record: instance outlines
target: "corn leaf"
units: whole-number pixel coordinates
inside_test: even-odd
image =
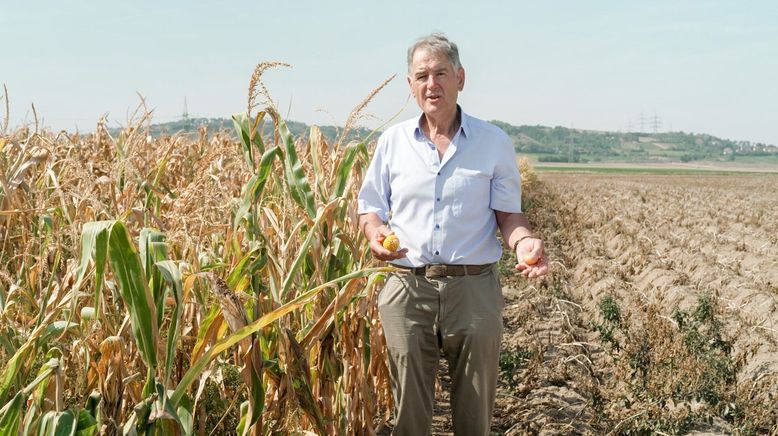
[[[172,261],[167,260],[155,263],[155,267],[160,271],[172,291],[174,302],[173,312],[170,318],[170,324],[167,337],[167,341],[165,367],[165,385],[171,377],[172,371],[172,366],[174,359],[176,350],[175,346],[178,339],[179,329],[178,325],[183,309],[183,284],[182,277],[179,267]]]
[[[21,428],[20,429],[21,434],[26,435],[30,435],[35,434],[35,430],[40,427],[41,419],[41,413],[42,409],[38,401],[31,401],[28,399],[27,407],[24,413],[24,418],[20,424]]]
[[[358,290],[371,287],[377,282],[386,278],[383,273],[371,275],[366,286],[355,281],[351,281],[341,288],[340,293],[332,301],[312,327],[306,334],[300,345],[307,352],[314,343],[322,337],[323,333],[329,329],[335,319],[334,315],[351,302],[353,297],[356,295]]]
[[[76,436],[93,436],[97,431],[97,421],[93,415],[86,410],[79,410],[78,418]]]
[[[248,114],[243,113],[241,114],[234,114],[232,118],[235,129],[239,137],[243,151],[244,157],[248,166],[253,173],[255,166],[253,156],[253,151],[251,146],[250,127],[250,122]]]
[[[60,365],[60,362],[58,358],[50,358],[47,362],[43,364],[39,370],[38,376],[29,384],[25,387],[22,391],[26,397],[37,387],[44,382],[48,380],[52,373],[55,372]]]
[[[190,367],[184,375],[170,398],[173,404],[177,404],[194,381],[217,356],[226,350],[285,315],[303,306],[324,289],[334,286],[341,282],[362,278],[379,271],[390,271],[391,268],[382,267],[380,268],[370,268],[356,271],[320,285],[309,290],[288,303],[271,312],[267,313],[255,321],[236,332],[220,340],[211,347],[202,356],[192,363]]]
[[[42,341],[47,341],[50,337],[55,336],[59,336],[65,333],[70,330],[74,330],[74,332],[80,332],[80,326],[78,323],[70,322],[63,320],[59,320],[48,324],[45,330],[41,336]]]
[[[267,112],[261,111],[256,114],[255,119],[251,131],[251,144],[258,150],[260,154],[264,154],[265,149],[261,134],[260,126]]]
[[[7,403],[0,410],[0,434],[9,436],[18,434],[21,421],[21,410],[25,401],[25,395],[20,391]]]
[[[281,149],[278,147],[272,147],[265,152],[260,161],[259,171],[251,177],[244,190],[243,197],[243,201],[239,210],[235,215],[235,219],[232,228],[237,229],[242,219],[246,217],[252,208],[258,209],[261,205],[263,197],[262,195],[268,178],[271,173],[275,159],[281,155]]]
[[[16,393],[14,397],[0,409],[0,435],[17,435],[21,422],[21,411],[27,398],[36,387],[49,378],[54,371],[58,368],[60,363],[58,359],[50,359],[40,367],[38,376],[28,385],[23,389]],[[42,329],[39,327],[31,336],[36,337]]]
[[[244,277],[244,273],[247,265],[248,265],[255,260],[260,252],[260,248],[259,247],[252,250],[243,257],[236,265],[231,271],[227,278],[226,282],[230,288],[235,289],[238,285],[239,281]]]
[[[332,201],[319,211],[319,213],[313,226],[308,231],[306,238],[299,248],[298,253],[292,265],[288,271],[281,292],[281,300],[285,301],[287,295],[296,276],[297,272],[303,263],[307,255],[310,251],[311,244],[316,233],[315,229],[317,229],[322,221],[328,216],[329,212],[337,206],[340,201],[341,200],[337,199]]]
[[[67,410],[62,412],[50,411],[43,415],[38,434],[40,436],[75,436],[78,426],[78,418],[72,410]]]
[[[168,255],[167,248],[165,244],[165,235],[157,230],[148,228],[143,228],[140,233],[139,238],[139,242],[140,258],[143,263],[144,271],[149,280],[149,286],[156,308],[158,325],[162,323],[162,317],[164,313],[165,285],[160,270],[154,267],[155,263],[163,261],[168,259]]]
[[[368,154],[366,146],[363,142],[351,142],[346,147],[343,157],[340,161],[336,173],[336,175],[330,198],[331,200],[342,196],[345,190],[348,179],[349,180],[354,162],[358,152],[361,152],[366,155]]]
[[[305,210],[310,218],[314,218],[316,214],[316,210],[313,191],[312,191],[301,163],[298,157],[294,143],[294,139],[285,122],[278,115],[277,119],[278,131],[284,146],[285,157],[284,164],[286,179],[290,189],[293,200],[301,207]]]
[[[236,429],[236,434],[243,436],[248,434],[249,429],[251,424],[246,422],[251,418],[248,416],[250,413],[249,401],[248,400],[241,403],[240,410],[240,420]]]
[[[316,188],[320,198],[326,198],[323,181],[324,179],[323,169],[321,163],[321,158],[319,152],[320,147],[326,146],[321,130],[316,126],[311,126],[309,137],[309,149],[311,153],[311,159],[314,175],[314,185]]]
[[[194,434],[193,416],[192,413],[193,405],[191,401],[188,396],[184,395],[181,400],[176,409],[180,422],[183,433],[186,436],[190,436]]]
[[[129,311],[133,333],[139,351],[143,360],[150,369],[156,368],[157,364],[156,348],[158,332],[156,309],[150,291],[149,291],[139,256],[130,238],[128,231],[121,221],[115,221],[110,231],[109,244],[109,262],[120,289],[122,298]]]
[[[234,127],[239,136],[245,159],[252,172],[255,172],[254,151],[255,147],[261,155],[265,152],[260,130],[259,128],[266,112],[259,112],[256,117],[253,126],[248,113],[234,114],[232,117]]]
[[[253,355],[259,359],[259,363],[253,359],[251,360],[252,366],[250,369],[250,379],[251,381],[249,393],[252,398],[253,407],[251,411],[251,416],[249,420],[249,427],[255,425],[260,419],[265,406],[265,388],[262,382],[262,369],[261,352],[258,352]],[[259,347],[259,342],[257,341],[251,347]]]
[[[17,376],[22,370],[28,361],[34,347],[35,341],[28,340],[27,342],[20,347],[7,363],[0,378],[0,401],[5,400],[13,383]]]
[[[217,305],[213,305],[208,315],[201,323],[198,333],[197,340],[191,354],[190,365],[200,357],[205,351],[205,347],[213,340],[215,340],[215,332],[221,324],[223,320],[220,307]]]
[[[108,234],[114,221],[97,221],[85,223],[83,227],[81,243],[81,255],[76,284],[74,287],[76,291],[80,288],[86,273],[88,265],[90,260],[94,259],[95,263],[95,310],[99,314],[102,297],[102,288],[108,249]]]
[[[168,397],[168,392],[161,383],[155,383],[156,400],[151,408],[151,412],[148,419],[149,425],[149,434],[158,434],[162,435],[175,434],[180,434],[182,429],[181,422],[178,416],[176,408],[171,402]]]
[[[256,204],[259,208],[262,198],[262,192],[264,191],[264,187],[271,172],[275,159],[281,156],[281,149],[276,146],[269,149],[262,155],[256,184],[250,192],[251,196],[249,197],[244,197],[244,202],[248,201],[252,204]]]

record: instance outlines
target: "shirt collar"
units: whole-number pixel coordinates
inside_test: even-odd
[[[457,105],[457,109],[460,115],[460,125],[459,129],[465,138],[470,136],[469,114],[468,116],[461,108],[461,106]],[[415,139],[420,141],[424,139],[424,134],[421,125],[422,118],[425,114],[420,114],[414,127],[413,135]]]

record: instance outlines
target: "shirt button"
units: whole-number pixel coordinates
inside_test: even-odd
[[[442,200],[440,198],[436,198],[436,201],[439,202]]]
[[[439,255],[439,251],[435,251],[435,255]]]
[[[440,227],[439,223],[438,225],[437,223],[435,226],[436,229],[439,229]]]
[[[438,176],[442,174],[440,172],[439,171],[437,174]]]

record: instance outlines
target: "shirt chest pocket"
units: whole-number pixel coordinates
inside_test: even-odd
[[[452,213],[454,217],[463,218],[467,218],[473,216],[478,216],[488,211],[490,200],[491,175],[486,173],[475,170],[463,168],[457,168],[453,173],[451,179],[451,183],[453,190]]]

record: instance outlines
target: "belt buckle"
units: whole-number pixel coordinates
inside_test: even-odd
[[[426,278],[436,278],[441,277],[446,275],[446,269],[447,269],[445,265],[437,264],[431,264],[426,266],[425,270],[425,274],[424,274]]]

